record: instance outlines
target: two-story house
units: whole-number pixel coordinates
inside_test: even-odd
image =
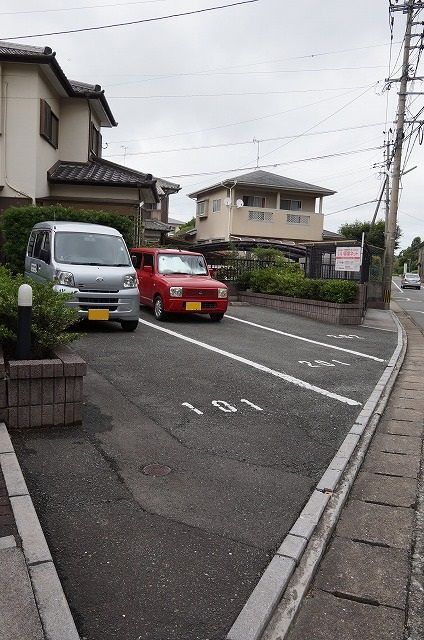
[[[284,240],[292,242],[313,241],[321,241],[323,236],[323,197],[329,195],[333,195],[335,191],[260,170],[231,178],[189,194],[197,202],[196,219],[196,243],[251,239]]]
[[[48,47],[42,48],[0,41],[0,213],[8,207],[32,204],[44,205],[57,203],[78,208],[104,209],[133,217],[136,235],[140,233],[143,217],[150,218],[153,210],[159,212],[159,226],[166,228],[169,195],[179,190],[179,185],[102,159],[102,128],[118,126],[101,87],[68,79],[59,65],[54,52]]]

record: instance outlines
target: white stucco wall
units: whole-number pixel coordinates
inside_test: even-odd
[[[80,162],[84,162],[88,161],[89,129],[90,118],[87,103],[84,99],[76,99],[62,98],[60,103],[61,114],[59,140],[59,155],[61,160]]]
[[[88,161],[89,131],[90,114],[87,102],[83,99],[68,98],[63,91],[61,96],[36,64],[1,63],[0,68],[0,107],[0,185],[5,185],[0,196],[7,197],[18,197],[24,195],[34,198],[41,198],[49,195],[50,187],[47,181],[47,171],[59,160],[84,162]],[[45,100],[59,120],[59,143],[58,150],[40,135],[40,99]],[[97,118],[93,113],[92,119],[98,127]]]
[[[2,173],[0,181],[5,186],[0,195],[7,197],[19,197],[18,191],[31,197],[35,197],[36,191],[36,172],[35,163],[37,139],[34,135],[34,128],[39,129],[38,73],[36,65],[24,64],[9,64],[5,63],[2,66],[3,122],[1,138]]]
[[[198,197],[198,201],[208,201],[208,217],[196,217],[197,240],[204,240],[229,239],[229,233],[236,236],[245,236],[293,240],[318,241],[322,239],[323,221],[323,215],[316,213],[316,198],[307,193],[297,192],[279,191],[279,197],[276,191],[268,191],[263,188],[243,187],[239,185],[232,190],[232,208],[224,205],[224,199],[227,195],[227,190],[218,187]],[[238,209],[235,204],[238,199],[242,200],[243,196],[262,196],[266,198],[265,207],[253,207],[245,206]],[[301,200],[302,206],[301,211],[288,211],[280,209],[278,205],[282,199]],[[256,211],[268,211],[271,215],[271,221],[249,220],[249,210]],[[287,214],[296,214],[308,216],[308,224],[287,223]],[[218,198],[222,199],[220,213],[212,213],[212,201]]]
[[[206,239],[211,240],[224,239],[228,239],[229,235],[229,222],[228,217],[229,207],[225,205],[224,200],[227,196],[227,188],[221,188],[209,193],[205,197],[199,195],[198,202],[206,200],[208,204],[208,217],[198,217],[196,214],[196,220],[197,240],[202,240]],[[221,211],[213,214],[213,200],[221,198]]]

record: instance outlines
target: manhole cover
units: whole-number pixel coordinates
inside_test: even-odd
[[[152,464],[145,466],[142,470],[143,474],[150,476],[164,476],[169,474],[172,470],[169,466],[164,465],[160,464]]]

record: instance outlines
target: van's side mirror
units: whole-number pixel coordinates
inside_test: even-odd
[[[208,267],[208,272],[210,277],[213,278],[214,278],[215,274],[215,270],[211,267]]]
[[[150,265],[146,265],[143,267],[143,271],[147,272],[148,273],[153,274],[153,267]]]
[[[131,260],[134,267],[134,268],[138,269],[140,268],[141,260],[141,255],[138,255],[135,254],[131,255]]]

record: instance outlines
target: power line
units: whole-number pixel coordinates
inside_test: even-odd
[[[421,217],[421,219],[417,217],[407,213],[403,211],[399,212],[400,215],[405,215],[413,219],[418,221],[422,224],[423,223],[423,219]]]
[[[306,162],[350,155],[382,149],[382,145],[379,146],[347,151],[299,159],[290,161],[276,162],[271,164],[255,166],[234,168],[217,171],[194,173],[174,175],[162,176],[165,179],[176,178],[180,178],[200,176],[216,175],[234,172],[244,170],[251,170],[269,168],[281,166],[286,166]]]
[[[325,214],[324,213],[324,217],[327,217],[335,214],[353,209],[358,207],[377,202],[376,198],[372,200],[360,203],[335,211]]]
[[[156,140],[163,139],[185,135],[190,135],[199,133],[203,133],[208,131],[212,131],[242,124],[245,124],[283,115],[290,112],[317,105],[327,101],[340,98],[352,92],[350,91],[345,92],[345,93],[325,98],[299,107],[297,106],[283,111],[265,115],[250,119],[225,124],[198,130],[188,131],[184,131],[176,133],[153,137],[139,138],[140,141]]]
[[[48,32],[35,34],[28,34],[20,36],[9,36],[1,39],[6,40],[17,40],[22,39],[66,34],[100,30],[131,25],[154,22],[164,20],[209,12],[237,6],[255,3],[261,0],[239,0],[238,2],[185,12],[150,18],[133,21],[104,25],[52,32]]]
[[[340,54],[347,52],[367,49],[383,47],[387,46],[387,43],[383,44],[375,45],[369,45],[348,49],[334,50],[326,52],[321,52],[288,57],[286,58],[270,59],[262,60],[254,62],[237,64],[238,65],[227,65],[199,71],[192,73],[201,75],[204,74],[210,74],[211,72],[232,69],[242,68],[266,64],[273,64],[301,59],[310,59],[329,55]],[[151,76],[152,78],[161,77],[174,77],[179,75],[177,74],[163,74],[156,76]],[[138,76],[142,74],[124,74],[120,73],[118,77],[127,76]],[[119,85],[110,85],[114,87]],[[151,74],[143,74],[147,76]]]
[[[204,145],[157,150],[151,150],[127,153],[126,156],[148,155],[175,152],[196,150],[220,148],[224,147],[245,145],[248,144],[253,144],[252,139],[243,141],[223,143],[210,145]],[[323,131],[314,132],[302,135],[309,136],[329,134],[380,126],[384,124],[383,122],[379,123],[376,123]],[[276,140],[296,138],[302,134],[296,134],[290,135],[269,138],[259,139],[258,142],[261,143],[268,142]],[[117,141],[110,142],[107,144],[120,144],[126,142],[131,142],[131,140]],[[122,153],[105,155],[104,157],[119,157],[123,155]]]
[[[4,12],[0,12],[0,15],[23,15],[32,14],[70,11],[92,9],[111,7],[124,6],[146,4],[155,4],[159,2],[165,2],[169,0],[136,0],[138,1],[120,3],[106,4],[91,5],[75,7],[69,7],[50,9],[42,9],[26,11]]]
[[[380,69],[385,67],[385,65],[376,65],[374,66],[340,67],[307,69],[291,69],[269,70],[262,70],[240,71],[235,72],[227,71],[216,71],[212,70],[208,71],[182,73],[158,75],[148,77],[132,81],[128,81],[106,85],[106,88],[138,84],[158,80],[163,80],[178,77],[196,77],[216,75],[236,76],[243,75],[271,75],[281,73],[289,73],[291,74],[306,73],[344,71],[349,70]]]
[[[187,94],[152,95],[138,96],[108,96],[108,100],[119,99],[173,99],[184,98],[207,97],[233,97],[244,96],[285,95],[301,93],[312,93],[317,92],[321,93],[325,91],[330,91],[353,90],[365,88],[368,85],[356,85],[358,86],[344,87],[332,87],[294,90],[278,91],[246,92],[211,93]]]
[[[373,85],[370,86],[365,91],[348,102],[344,105],[315,124],[288,142],[283,144],[264,154],[263,154],[262,158],[268,156],[286,146],[292,142],[302,137],[307,134],[315,128],[349,106],[368,92]]]
[[[289,95],[293,94],[314,93],[341,91],[352,91],[370,86],[368,85],[357,85],[348,87],[332,87],[305,89],[297,89],[281,91],[276,91],[272,90],[257,92],[235,92],[221,93],[177,94],[161,95],[157,94],[153,95],[136,96],[132,95],[116,95],[108,96],[108,101],[116,99],[123,99],[127,100],[136,99],[170,99],[204,97],[229,97],[248,96]],[[1,76],[7,78],[17,77],[21,78],[28,77],[33,77],[28,74],[18,74],[6,73]],[[11,99],[32,100],[39,100],[39,98],[30,96],[10,96]]]

